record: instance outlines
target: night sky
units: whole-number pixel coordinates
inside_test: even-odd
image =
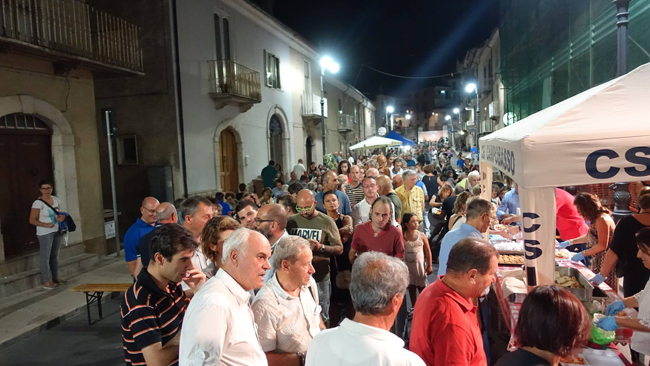
[[[498,0],[412,0],[404,1],[376,0],[326,0],[316,1],[294,0],[275,0],[272,15],[302,35],[315,47],[330,55],[341,64],[340,77],[361,91],[370,94],[382,92],[392,95],[402,95],[412,90],[437,83],[431,80],[423,81],[407,80],[384,76],[362,66],[364,64],[388,73],[410,76],[427,76],[443,74],[455,71],[456,60],[462,58],[467,50],[482,44],[498,24]],[[265,0],[252,0],[259,5]]]

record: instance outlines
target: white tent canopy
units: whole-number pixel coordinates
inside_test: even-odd
[[[650,119],[645,105],[650,99],[650,64],[646,64],[619,78],[593,88],[530,116],[514,124],[479,139],[483,194],[489,198],[493,166],[513,178],[518,183],[521,208],[524,216],[523,226],[529,284],[553,284],[555,217],[555,199],[554,188],[560,186],[643,180],[650,177]]]
[[[370,148],[387,147],[398,146],[403,145],[401,141],[391,139],[377,136],[373,136],[363,141],[351,146],[349,149],[351,150],[355,150],[363,148]]]

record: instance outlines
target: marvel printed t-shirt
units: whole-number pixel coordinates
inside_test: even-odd
[[[53,223],[54,227],[50,228],[38,226],[36,228],[36,235],[39,236],[45,235],[59,231],[59,225],[56,221],[56,215],[52,209],[48,207],[45,203],[38,199],[33,203],[31,208],[39,209],[39,215],[38,220],[43,223]],[[54,204],[52,206],[58,211],[60,211],[60,204],[58,198],[54,196],[51,196],[53,200]]]
[[[308,219],[299,214],[294,215],[288,218],[286,230],[291,235],[295,235],[307,239],[313,239],[324,245],[340,245],[341,241],[337,226],[333,219],[319,211],[314,218]],[[330,256],[324,253],[314,252],[313,262],[312,262],[315,272],[313,276],[317,283],[330,279]]]

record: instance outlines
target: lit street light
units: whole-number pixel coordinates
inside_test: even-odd
[[[412,116],[411,115],[410,113],[407,113],[405,116],[406,119],[409,120],[410,120]]]
[[[478,145],[478,133],[480,132],[479,119],[479,105],[478,88],[477,84],[471,82],[465,85],[465,91],[468,93],[475,93],[476,97],[475,121],[475,145]]]
[[[393,113],[394,111],[394,110],[393,106],[390,106],[390,105],[386,107],[386,127],[388,127],[389,123],[389,117],[388,115]],[[390,122],[390,129],[391,131],[393,130],[392,119]]]
[[[459,114],[460,111],[459,108],[454,108],[453,111],[454,114]]]
[[[332,58],[328,56],[324,56],[320,61],[321,71],[321,98],[320,102],[321,108],[321,123],[322,143],[323,159],[327,152],[326,134],[326,130],[324,114],[324,81],[325,69],[329,70],[333,74],[338,72],[340,67],[338,63],[334,62]]]
[[[450,115],[446,115],[444,119],[447,121],[450,121],[451,120],[451,116]]]

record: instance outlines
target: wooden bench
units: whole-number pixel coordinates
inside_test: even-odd
[[[92,284],[88,283],[79,285],[71,289],[71,291],[78,292],[84,292],[86,297],[86,304],[88,320],[88,324],[92,325],[90,310],[90,306],[93,302],[97,302],[99,317],[98,321],[102,319],[103,316],[102,311],[102,304],[101,302],[104,292],[126,292],[134,283],[98,283]]]

